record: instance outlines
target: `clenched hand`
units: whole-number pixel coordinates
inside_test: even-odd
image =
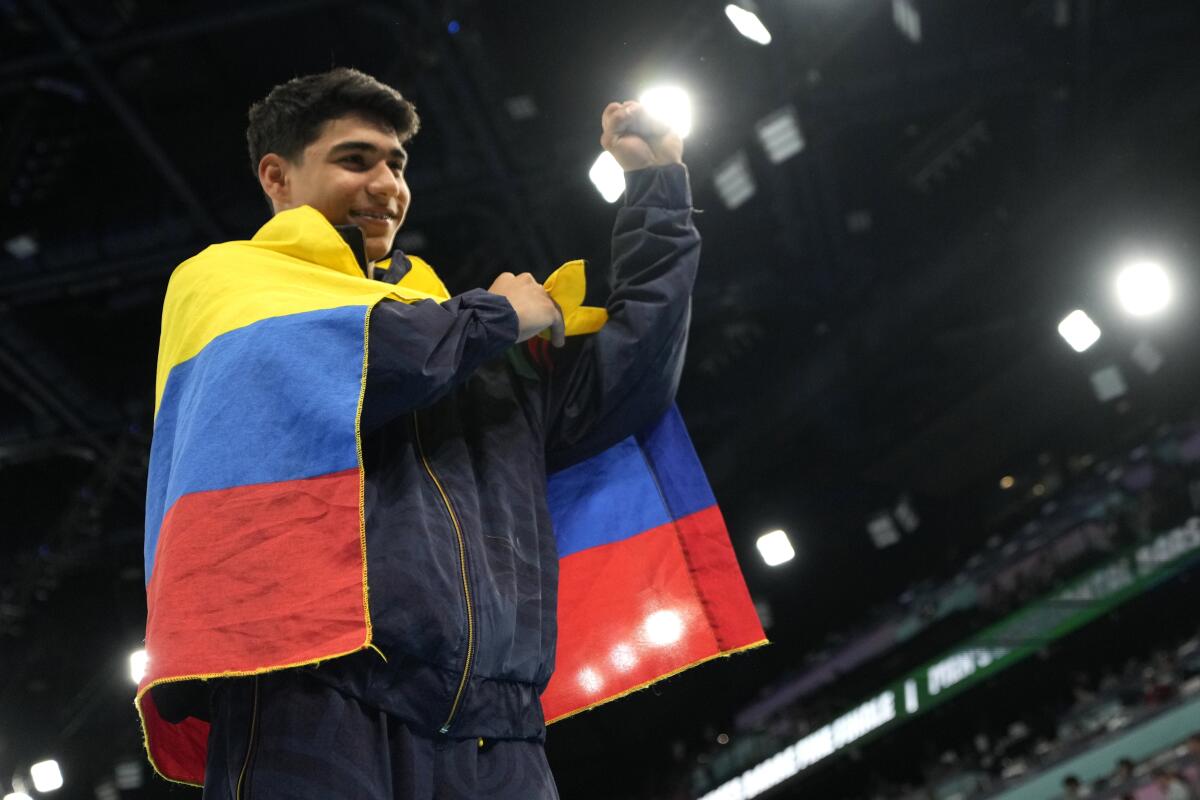
[[[500,275],[489,288],[489,292],[503,296],[507,299],[517,314],[519,323],[518,343],[525,341],[545,330],[550,330],[552,344],[556,347],[562,347],[565,341],[563,316],[558,305],[530,273],[515,274],[507,272]]]
[[[653,166],[682,163],[683,144],[681,138],[663,122],[651,116],[638,101],[618,102],[609,103],[602,115],[602,135],[600,141],[602,147],[611,153],[624,171],[631,171]]]

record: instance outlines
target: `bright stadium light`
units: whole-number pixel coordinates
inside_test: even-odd
[[[1059,323],[1058,332],[1076,352],[1083,352],[1090,348],[1101,336],[1101,331],[1085,312],[1081,310],[1075,310]]]
[[[715,187],[721,200],[728,209],[735,210],[749,200],[756,193],[756,185],[750,167],[748,158],[744,152],[739,152],[725,162],[715,170],[713,179]]]
[[[771,34],[756,14],[741,5],[732,3],[725,6],[725,13],[738,32],[747,38],[761,45],[768,45],[771,41]]]
[[[3,800],[32,800],[32,798],[26,793],[22,791],[17,791],[4,795]]]
[[[756,544],[765,563],[769,566],[777,566],[791,560],[796,554],[787,534],[782,530],[775,530],[759,537]]]
[[[1131,264],[1122,269],[1116,279],[1116,292],[1121,305],[1128,314],[1137,317],[1150,316],[1163,310],[1170,303],[1172,292],[1170,280],[1165,270],[1157,263],[1150,261],[1139,261]]]
[[[692,111],[690,97],[686,91],[676,86],[659,86],[645,90],[639,97],[639,102],[650,116],[666,124],[682,138],[686,138],[691,131],[692,123]]]
[[[606,202],[612,203],[619,199],[625,188],[624,171],[609,151],[605,151],[598,156],[589,172],[589,177]]]
[[[129,657],[130,677],[135,684],[138,684],[145,675],[148,664],[148,656],[145,650],[141,649],[131,653]]]
[[[30,770],[30,776],[33,782],[35,790],[42,793],[56,790],[63,785],[63,777],[59,765],[56,760],[50,759],[31,765]]]
[[[921,39],[921,23],[919,13],[911,0],[892,0],[893,20],[899,30],[913,43],[919,43]]]
[[[803,151],[804,140],[794,106],[787,106],[774,112],[755,123],[755,128],[761,143],[770,161],[776,165]]]

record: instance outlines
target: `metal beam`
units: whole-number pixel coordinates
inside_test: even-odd
[[[249,25],[276,17],[334,5],[337,0],[291,0],[261,7],[241,8],[206,17],[196,18],[144,32],[88,45],[80,44],[80,49],[90,57],[98,59],[119,55],[142,47],[173,42]],[[52,52],[16,59],[0,64],[0,77],[16,77],[72,64],[72,56],[65,52]]]
[[[1046,174],[1039,185],[1023,185],[1021,193],[1002,204],[1009,209],[1028,209],[1012,222],[988,215],[967,229],[953,246],[920,275],[908,275],[843,322],[824,340],[820,350],[780,377],[769,392],[760,392],[750,406],[739,409],[739,418],[764,421],[722,441],[703,456],[713,483],[738,480],[744,483],[755,467],[745,461],[748,453],[772,452],[781,443],[793,443],[806,429],[830,425],[838,417],[829,399],[835,390],[879,369],[879,359],[888,344],[897,341],[901,331],[911,332],[914,319],[929,319],[946,293],[970,279],[972,272],[1002,265],[992,264],[997,242],[1011,242],[1018,253],[1036,254],[1047,236],[1078,208],[1087,206],[1097,183],[1122,181],[1128,163],[1121,148],[1111,146],[1112,141],[1136,141],[1138,128],[1149,120],[1166,129],[1179,125],[1200,107],[1200,86],[1182,79],[1139,98],[1109,130],[1091,131],[1092,149],[1074,154],[1074,159],[1081,167],[1075,180],[1064,187],[1056,175]]]
[[[458,112],[453,120],[445,120],[446,124],[464,126],[482,155],[488,170],[497,182],[508,188],[505,197],[513,226],[523,234],[522,241],[528,250],[531,265],[549,265],[549,239],[542,224],[537,220],[509,153],[505,149],[493,111],[494,105],[485,94],[464,55],[458,51],[425,0],[413,0],[405,5],[416,16],[421,35],[430,38],[439,55],[441,69],[437,74],[444,78],[444,89],[453,100]],[[364,8],[367,14],[394,22],[398,15],[397,7],[374,3]]]
[[[199,197],[134,110],[119,93],[98,66],[94,58],[47,0],[27,0],[27,4],[60,44],[65,54],[84,74],[91,86],[104,101],[150,160],[161,176],[183,202],[202,233],[209,239],[218,240],[223,238],[221,226],[201,201]]]

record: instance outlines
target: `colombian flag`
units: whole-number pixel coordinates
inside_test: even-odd
[[[372,646],[364,517],[364,483],[358,422],[365,386],[370,310],[385,297],[406,302],[449,299],[434,271],[420,259],[397,286],[365,279],[349,247],[318,211],[304,207],[278,214],[249,241],[216,244],[180,266],[172,276],[164,306],[145,523],[148,668],[135,696],[152,765],[169,780],[202,784],[209,724],[192,717],[173,725],[158,715],[149,688],[165,682],[254,674],[331,659]],[[542,698],[551,721],[619,696],[698,662],[765,641],[718,511],[681,422],[673,410],[654,428],[550,479],[549,496],[561,560],[558,657],[555,676]],[[572,261],[546,285],[563,308],[569,334],[590,333],[603,324],[603,310],[584,308],[582,263]]]
[[[555,672],[541,699],[546,718],[552,722],[631,692],[707,660],[765,643],[765,638],[732,549],[724,522],[678,411],[672,408],[657,424],[590,459],[549,477],[548,498],[560,558],[559,635]]]

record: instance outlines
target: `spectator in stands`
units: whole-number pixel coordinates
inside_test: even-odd
[[[1194,797],[1186,782],[1177,774],[1164,769],[1159,769],[1154,772],[1154,781],[1160,792],[1163,800],[1194,800]]]
[[[1133,778],[1135,764],[1130,758],[1125,757],[1120,759],[1117,763],[1113,773],[1109,779],[1109,785],[1113,787],[1118,787],[1123,785]]]
[[[1078,777],[1074,775],[1069,775],[1064,778],[1062,783],[1064,800],[1077,800],[1080,798],[1087,797],[1089,793],[1083,785]]]
[[[1192,734],[1186,741],[1186,751],[1193,762],[1183,770],[1185,776],[1191,780],[1193,794],[1200,798],[1200,732]]]

